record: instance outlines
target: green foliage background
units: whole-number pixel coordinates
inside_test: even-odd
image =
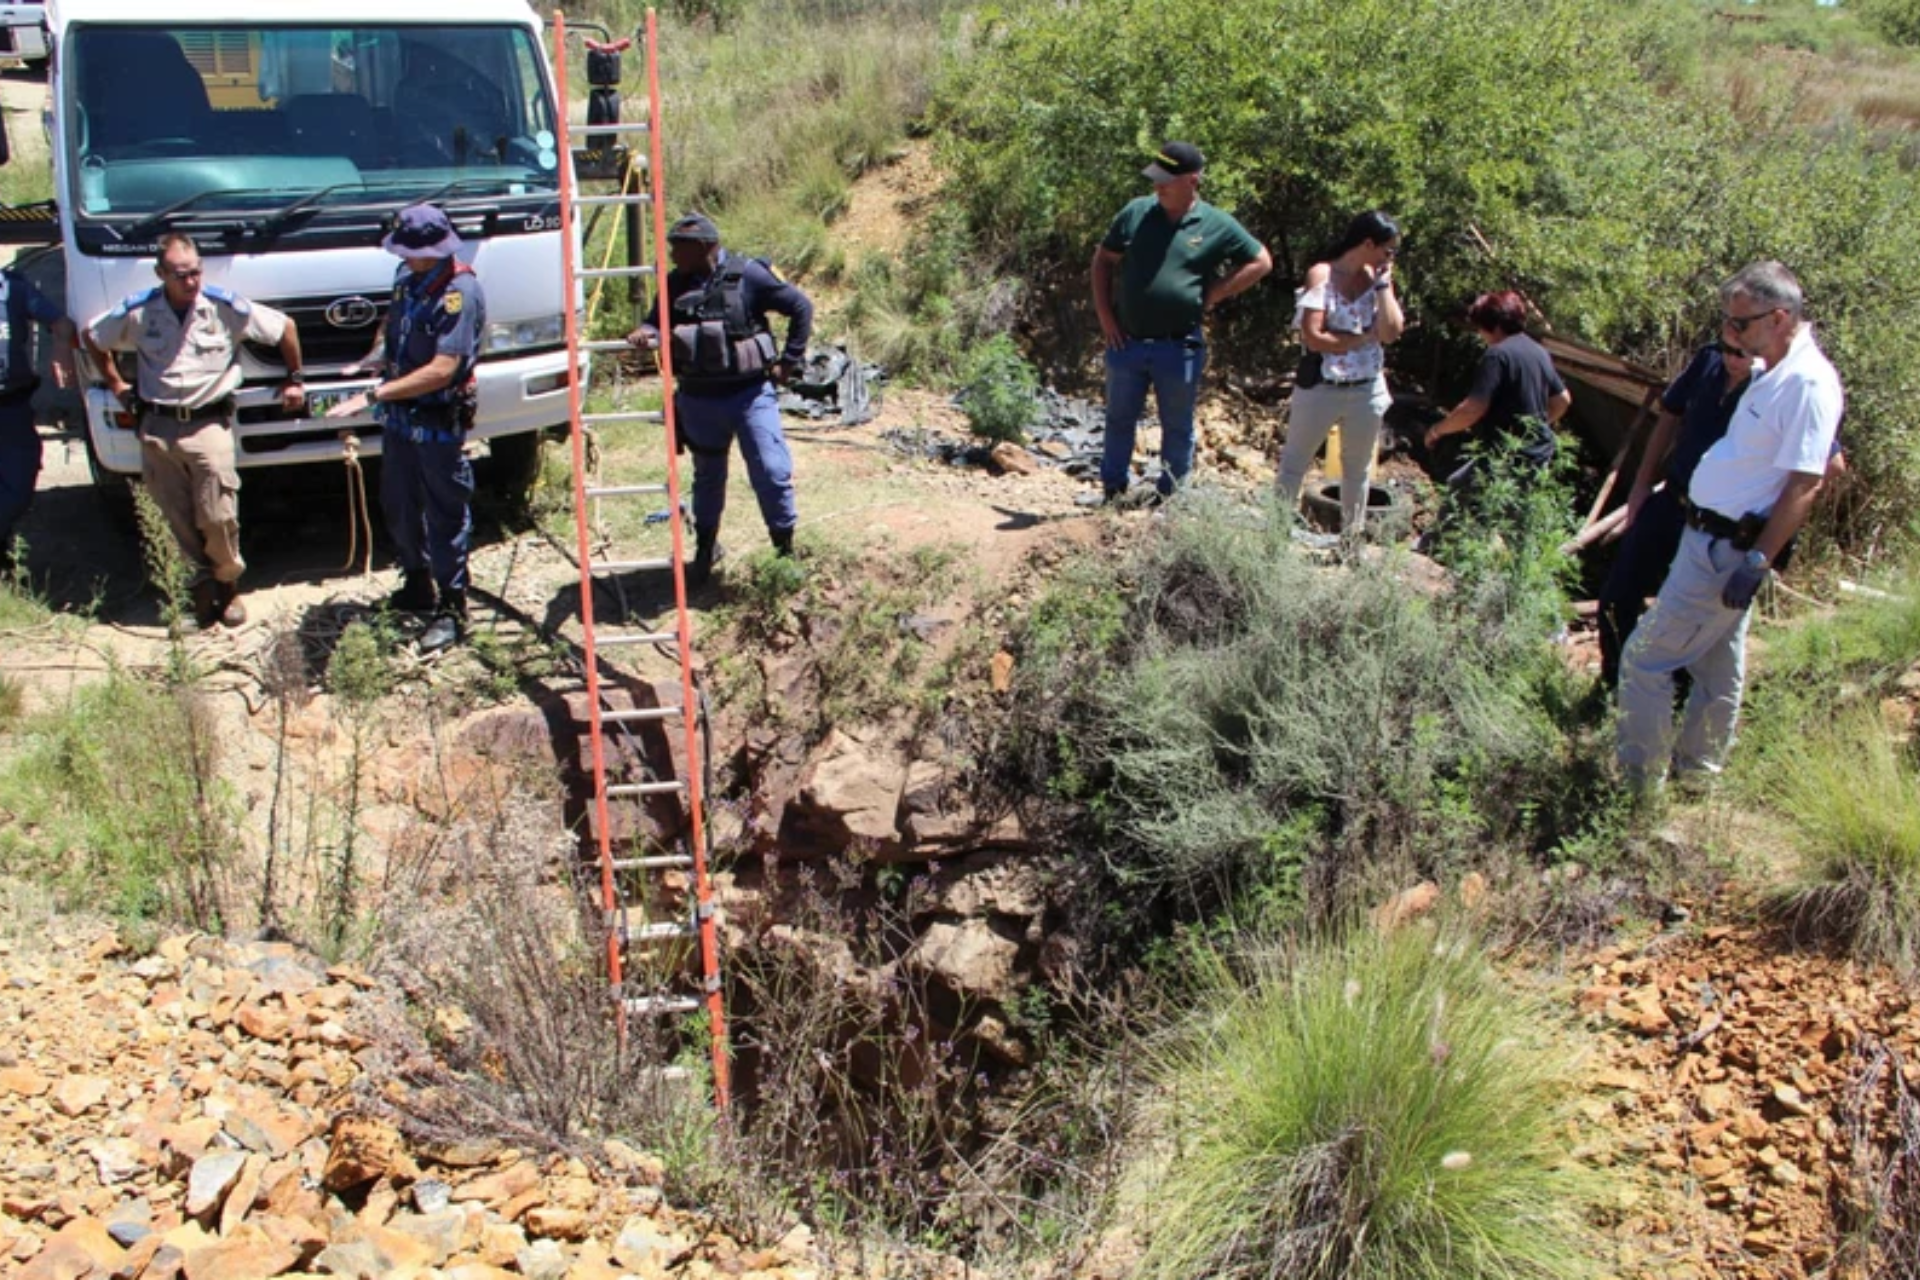
[[[1245,361],[1280,363],[1282,346],[1271,338],[1307,265],[1355,211],[1379,206],[1403,219],[1402,287],[1424,327],[1411,348],[1458,342],[1440,322],[1476,291],[1520,286],[1562,331],[1666,368],[1712,332],[1716,284],[1747,260],[1778,257],[1801,274],[1826,345],[1852,391],[1846,441],[1865,483],[1845,511],[1852,545],[1868,549],[1911,536],[1920,484],[1920,336],[1903,318],[1920,264],[1920,208],[1907,133],[1871,130],[1849,116],[1807,120],[1807,75],[1786,59],[1713,59],[1730,39],[1705,8],[1680,0],[1440,0],[1089,0],[1073,6],[1028,6],[989,22],[965,70],[949,76],[933,107],[956,186],[980,241],[1004,260],[1077,268],[1113,211],[1140,189],[1139,164],[1163,136],[1195,139],[1209,154],[1207,198],[1234,212],[1275,251],[1276,275],[1228,320],[1254,348]]]

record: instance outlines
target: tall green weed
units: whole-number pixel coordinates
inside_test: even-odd
[[[1569,1062],[1555,1050],[1537,1004],[1495,977],[1471,937],[1409,927],[1386,937],[1358,928],[1339,944],[1287,948],[1255,957],[1243,979],[1219,971],[1220,985],[1158,1058],[1155,1112],[1159,1165],[1146,1179],[1138,1220],[1150,1224],[1139,1274],[1145,1280],[1246,1280],[1286,1275],[1306,1280],[1557,1280],[1594,1274],[1581,1245],[1580,1207],[1594,1188],[1564,1152],[1561,1126]]]

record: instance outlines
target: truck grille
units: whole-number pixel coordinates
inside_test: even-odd
[[[336,366],[357,362],[370,351],[375,332],[388,307],[389,297],[384,291],[377,294],[341,294],[279,300],[267,304],[288,315],[298,331],[304,359],[309,367]],[[258,359],[272,368],[281,363],[276,349],[248,343],[249,351]],[[346,328],[329,320],[330,311],[338,317],[343,312],[371,315],[365,324]],[[370,304],[371,312],[354,304],[356,300]]]

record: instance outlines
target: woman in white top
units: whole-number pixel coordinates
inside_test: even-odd
[[[1384,346],[1397,340],[1405,326],[1404,314],[1393,287],[1392,270],[1400,235],[1396,221],[1381,211],[1370,211],[1357,216],[1324,261],[1313,264],[1297,297],[1294,323],[1308,352],[1320,358],[1320,382],[1309,387],[1297,387],[1290,400],[1288,428],[1277,480],[1278,491],[1290,510],[1297,501],[1306,472],[1335,424],[1341,425],[1341,500],[1343,533],[1358,534],[1364,521],[1374,448],[1384,415],[1391,402],[1384,375]]]

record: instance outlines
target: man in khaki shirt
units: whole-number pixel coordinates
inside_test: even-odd
[[[113,394],[136,411],[142,443],[142,480],[172,529],[183,557],[196,568],[192,586],[196,620],[203,627],[218,621],[232,628],[247,621],[237,584],[245,568],[239,546],[234,435],[234,394],[244,378],[236,357],[242,341],[277,346],[288,371],[279,398],[285,412],[296,413],[304,403],[303,364],[297,331],[284,315],[215,286],[203,286],[203,269],[196,244],[183,234],[162,236],[156,269],[161,285],[131,296],[89,324],[83,334]],[[137,354],[137,397],[108,353],[129,350]]]

